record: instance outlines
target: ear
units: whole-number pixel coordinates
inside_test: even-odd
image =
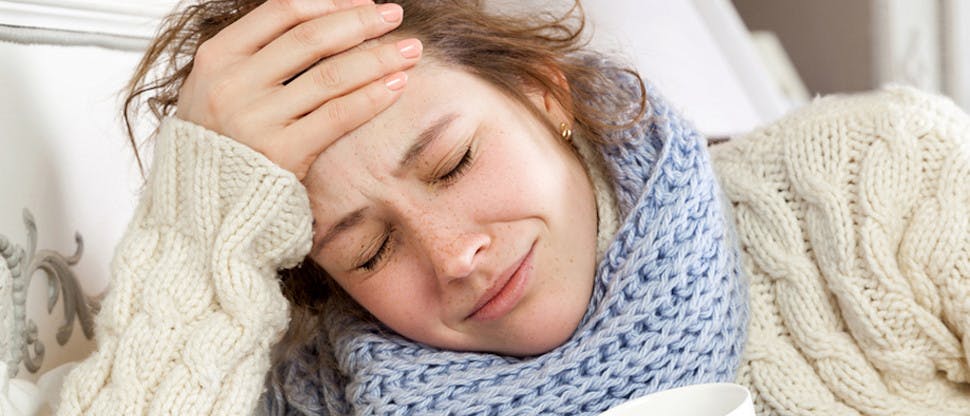
[[[561,102],[550,89],[542,85],[533,84],[528,90],[526,94],[535,107],[543,111],[551,122],[556,125],[563,122],[572,125],[572,117],[567,110],[568,104]],[[569,91],[569,85],[564,75],[559,70],[554,70],[555,73],[552,79],[557,85],[568,93]],[[570,98],[567,95],[566,99]]]

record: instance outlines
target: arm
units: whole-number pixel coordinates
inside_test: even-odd
[[[158,138],[153,169],[143,198],[115,254],[112,266],[112,287],[96,320],[98,350],[68,375],[63,388],[58,414],[248,414],[256,404],[269,364],[269,349],[287,325],[288,307],[276,280],[276,269],[295,265],[310,249],[312,219],[305,189],[291,172],[281,169],[262,155],[237,142],[177,118],[165,119]]]
[[[804,108],[741,139],[722,145],[714,157],[719,176],[735,206],[735,216],[743,248],[743,258],[751,283],[751,324],[739,381],[750,388],[760,409],[765,412],[829,415],[870,414],[959,414],[967,409],[967,395],[956,390],[970,382],[968,351],[970,339],[966,317],[970,315],[970,255],[970,118],[950,100],[897,86],[866,94],[820,98]]]
[[[303,180],[316,157],[335,141],[386,108],[400,96],[406,79],[402,71],[416,64],[417,56],[405,56],[392,41],[368,49],[351,49],[365,40],[380,36],[400,25],[403,11],[395,4],[374,5],[370,0],[268,0],[200,44],[194,52],[190,73],[180,81],[176,117],[163,119],[147,191],[114,257],[112,286],[96,322],[98,350],[69,375],[62,390],[59,414],[179,414],[249,414],[258,400],[269,365],[269,351],[287,325],[288,309],[276,279],[276,269],[296,265],[311,248],[312,218]]]

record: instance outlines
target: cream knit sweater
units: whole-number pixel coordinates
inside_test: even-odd
[[[754,392],[760,415],[785,414],[838,415],[970,414],[970,167],[970,120],[950,102],[904,88],[862,96],[827,98],[745,138],[714,147],[712,155],[727,195],[732,201],[751,285],[751,329],[739,380]],[[63,387],[58,415],[111,414],[243,415],[251,412],[262,390],[271,347],[287,325],[287,304],[278,287],[275,270],[296,264],[310,248],[311,218],[305,190],[293,175],[243,145],[192,124],[169,118],[163,122],[145,195],[115,255],[111,289],[96,320],[97,351],[70,373]]]
[[[263,389],[271,345],[277,340],[288,323],[288,305],[277,284],[277,269],[297,264],[311,248],[311,218],[306,191],[296,177],[240,143],[171,117],[163,122],[156,146],[154,163],[144,196],[114,256],[111,288],[96,319],[97,351],[70,373],[62,389],[58,415],[206,415],[245,415],[252,411]]]
[[[970,415],[970,141],[970,118],[950,101],[904,88],[892,88],[864,95],[818,99],[807,108],[740,139],[715,147],[711,152],[720,181],[733,206],[746,270],[750,278],[750,330],[738,381],[753,390],[759,415]]]

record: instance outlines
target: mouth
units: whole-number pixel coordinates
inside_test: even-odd
[[[477,302],[473,311],[466,319],[481,321],[490,321],[495,320],[505,315],[515,307],[524,295],[526,285],[531,278],[534,269],[533,260],[536,243],[534,242],[527,253],[515,263],[507,269],[483,295]]]

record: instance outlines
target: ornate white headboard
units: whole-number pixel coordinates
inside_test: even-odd
[[[121,127],[117,93],[122,87],[155,29],[157,19],[171,7],[173,1],[67,0],[0,0],[0,98],[0,273],[0,362],[6,363],[6,375],[34,381],[49,368],[85,357],[93,349],[92,306],[95,297],[106,289],[111,254],[132,210],[141,179]]]
[[[41,273],[47,282],[47,312],[51,312],[60,302],[63,312],[63,323],[57,328],[56,339],[60,345],[67,344],[75,328],[74,320],[78,320],[85,337],[93,338],[92,314],[97,312],[99,305],[96,298],[88,297],[81,291],[72,267],[79,262],[83,252],[83,241],[80,234],[75,234],[76,251],[68,256],[58,252],[37,248],[37,226],[31,211],[24,209],[23,214],[24,227],[28,243],[26,247],[19,246],[0,234],[0,333],[5,335],[0,341],[0,354],[7,365],[8,377],[15,377],[21,364],[32,373],[36,373],[41,367],[46,351],[44,344],[38,338],[38,325],[26,316],[26,293],[33,276]]]

